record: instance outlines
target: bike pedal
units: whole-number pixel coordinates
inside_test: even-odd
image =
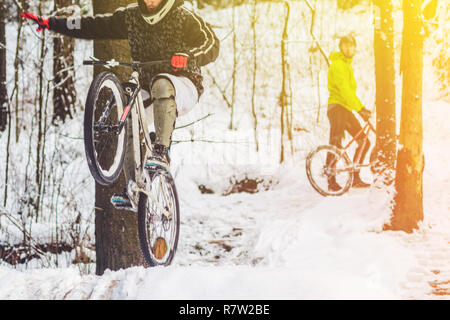
[[[125,210],[135,212],[137,212],[137,209],[132,207],[133,206],[125,205],[115,204],[113,201],[112,204],[113,205],[115,209],[120,210]]]
[[[145,164],[145,169],[155,171],[161,170],[165,171],[170,172],[168,165],[159,162],[151,161],[147,161]]]
[[[111,199],[111,203],[115,209],[121,210],[125,210],[135,212],[137,212],[137,208],[134,208],[132,204],[129,202],[124,201],[119,199],[115,200]]]

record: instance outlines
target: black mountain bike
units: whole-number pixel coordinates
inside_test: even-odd
[[[107,68],[118,66],[130,67],[135,70],[127,83],[121,83],[115,74],[109,71],[105,71],[97,75],[91,84],[86,101],[84,121],[84,142],[88,166],[93,177],[100,185],[109,185],[116,181],[122,170],[125,160],[134,163],[134,171],[126,189],[131,201],[133,209],[138,215],[138,234],[141,250],[147,266],[168,265],[172,262],[177,248],[180,224],[180,213],[178,197],[173,177],[168,171],[161,167],[156,167],[146,161],[152,152],[154,133],[149,133],[145,113],[144,103],[141,93],[141,86],[139,82],[139,74],[145,67],[170,62],[168,61],[134,62],[101,61],[94,58],[83,62],[84,65],[101,65]]]

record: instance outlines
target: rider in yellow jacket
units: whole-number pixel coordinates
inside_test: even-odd
[[[345,36],[340,39],[339,47],[341,52],[333,52],[330,56],[331,64],[328,71],[328,85],[329,95],[327,115],[330,122],[330,138],[329,143],[341,149],[341,142],[347,130],[354,138],[362,128],[359,122],[354,115],[353,111],[358,112],[361,117],[367,121],[370,117],[371,113],[364,106],[356,94],[356,82],[351,64],[356,48],[356,42],[353,36]],[[328,188],[332,191],[339,191],[341,188],[336,181],[335,176],[328,176]],[[370,185],[361,181],[359,171],[354,173],[353,187],[367,187]],[[359,162],[362,162],[370,146],[367,142]],[[355,154],[356,155],[362,146],[362,137],[358,137],[357,142],[359,147]],[[331,160],[331,154],[327,159],[328,164]]]
[[[356,95],[356,89],[357,87],[352,66],[351,67],[352,58],[348,58],[341,52],[334,52],[329,56],[332,63],[328,72],[328,86],[329,94],[328,105],[338,105],[342,106],[351,112],[354,111],[358,112],[364,108],[364,106]]]

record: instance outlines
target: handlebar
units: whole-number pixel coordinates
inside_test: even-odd
[[[83,61],[83,65],[104,65],[108,67],[124,66],[133,68],[137,67],[137,68],[141,67],[152,66],[161,64],[170,63],[170,60],[161,60],[142,62],[135,61],[131,62],[123,62],[117,61],[114,59],[106,61],[102,60],[99,60],[93,57],[92,56],[92,60],[85,60]]]

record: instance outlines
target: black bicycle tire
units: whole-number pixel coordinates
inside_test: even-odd
[[[324,150],[329,150],[336,153],[341,155],[347,164],[350,165],[351,163],[350,159],[349,159],[347,154],[343,151],[334,146],[330,145],[323,145],[318,147],[309,153],[306,158],[306,164],[305,162],[307,177],[313,188],[320,194],[324,196],[339,196],[347,192],[350,188],[352,184],[353,180],[353,173],[349,173],[349,178],[345,185],[341,189],[340,191],[335,193],[331,193],[327,190],[322,189],[316,182],[313,177],[311,171],[311,161],[315,154]]]
[[[115,83],[122,97],[122,102],[125,102],[125,97],[121,83],[117,77],[112,72],[105,71],[96,76],[92,82],[87,96],[85,108],[84,121],[84,138],[85,152],[89,169],[94,179],[101,185],[109,185],[115,182],[119,176],[122,170],[126,152],[127,134],[126,126],[121,130],[124,130],[124,135],[122,153],[120,156],[119,164],[115,172],[109,177],[103,175],[97,163],[95,153],[95,149],[93,141],[93,136],[92,119],[94,115],[94,104],[99,93],[102,83],[106,80],[110,80]]]
[[[180,229],[180,216],[179,201],[177,192],[173,177],[169,174],[170,179],[171,187],[173,191],[176,207],[176,225],[175,238],[173,248],[170,248],[169,256],[165,263],[161,264],[153,260],[150,251],[146,229],[147,222],[146,205],[148,200],[148,196],[143,192],[139,192],[138,209],[138,236],[142,255],[147,266],[152,267],[161,265],[166,266],[170,265],[175,255],[177,249],[179,237]]]

